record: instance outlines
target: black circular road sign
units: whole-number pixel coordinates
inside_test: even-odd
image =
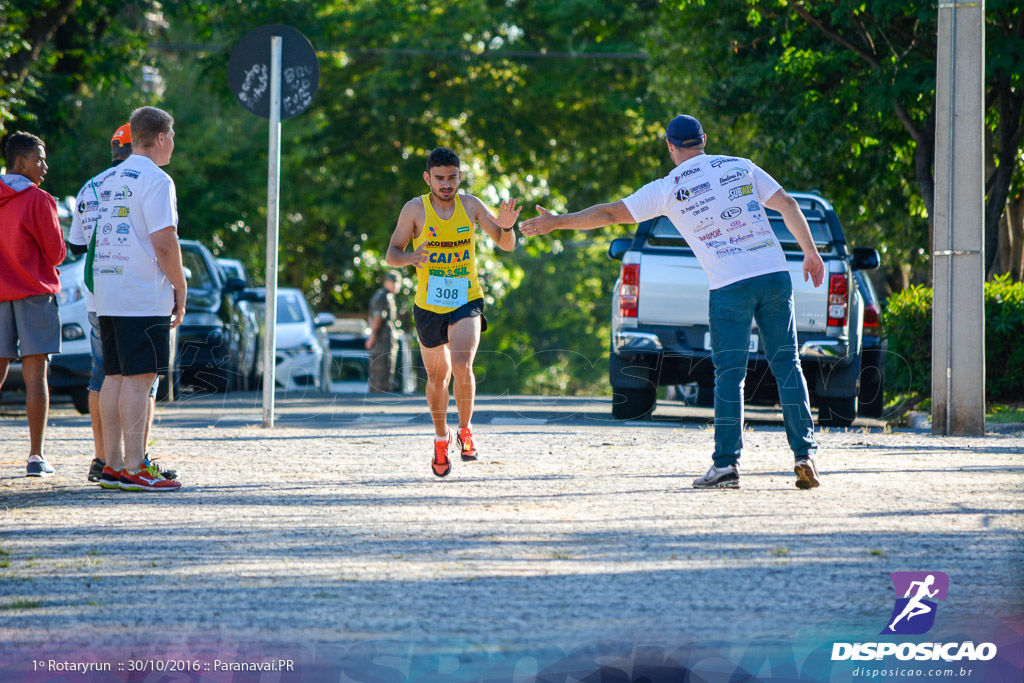
[[[315,51],[307,38],[295,28],[281,24],[268,24],[255,29],[244,36],[235,46],[230,57],[228,69],[229,84],[239,102],[251,112],[264,118],[270,118],[271,37],[282,36],[281,103],[281,120],[288,119],[299,115],[308,107],[317,91],[319,82],[319,67]]]

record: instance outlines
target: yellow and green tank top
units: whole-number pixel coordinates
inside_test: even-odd
[[[449,313],[457,308],[428,304],[428,288],[431,276],[438,278],[455,278],[468,280],[468,293],[466,302],[484,298],[476,266],[475,233],[472,223],[465,212],[460,196],[455,193],[455,209],[451,218],[446,220],[440,219],[433,208],[429,193],[420,197],[425,211],[425,225],[419,236],[413,239],[413,250],[418,249],[426,241],[431,260],[417,271],[417,288],[415,304],[423,309],[438,313]]]

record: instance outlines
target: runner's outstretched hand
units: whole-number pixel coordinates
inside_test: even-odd
[[[514,225],[523,207],[516,208],[516,199],[512,198],[501,203],[499,216],[494,220],[500,227],[506,230]]]
[[[522,222],[520,227],[521,233],[525,236],[538,236],[550,233],[557,227],[556,215],[539,205],[536,206],[539,216]]]

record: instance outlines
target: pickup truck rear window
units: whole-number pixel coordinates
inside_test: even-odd
[[[647,241],[648,245],[654,247],[677,247],[689,249],[687,243],[667,217],[662,216],[658,218],[652,228]],[[831,231],[821,214],[807,216],[812,236],[817,246],[819,253],[834,253]],[[771,211],[768,216],[772,228],[779,240],[780,244],[785,252],[799,252],[800,248],[795,239],[786,227],[781,217]]]

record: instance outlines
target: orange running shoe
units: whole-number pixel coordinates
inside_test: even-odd
[[[452,439],[451,431],[449,430],[447,439],[442,441],[434,440],[434,454],[431,465],[433,473],[439,477],[443,477],[449,474],[451,470],[451,463],[448,454]]]
[[[119,483],[120,490],[131,491],[154,491],[159,492],[180,490],[182,482],[169,480],[163,477],[156,466],[152,464],[135,473],[131,473],[127,468],[121,471]]]
[[[477,461],[479,453],[475,446],[471,429],[467,427],[460,430],[457,439],[457,443],[461,451],[461,457],[463,461]]]

